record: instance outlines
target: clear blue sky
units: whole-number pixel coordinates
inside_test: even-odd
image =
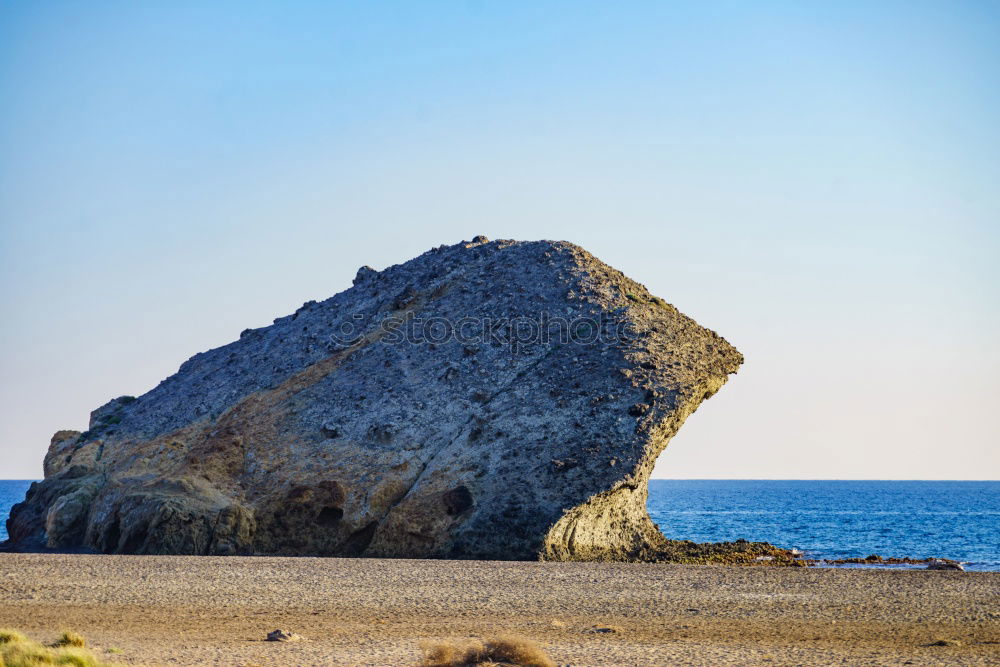
[[[1000,474],[1000,6],[997,2],[297,2],[21,2],[0,3],[0,478],[38,477],[49,437],[57,428],[85,428],[87,412],[117,394],[143,394],[190,356],[349,286],[357,266],[397,264],[434,246],[473,237],[566,239],[579,243],[736,344],[748,358],[738,377],[694,415],[658,463],[658,477],[997,479]]]

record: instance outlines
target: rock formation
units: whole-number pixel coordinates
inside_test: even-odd
[[[363,266],[351,288],[322,302],[313,302],[263,328],[244,331],[236,342],[193,356],[173,375],[139,398],[118,397],[92,413],[87,432],[58,431],[44,462],[45,480],[34,485],[8,518],[9,549],[85,549],[108,553],[267,554],[577,560],[650,560],[677,554],[646,514],[647,481],[656,459],[683,421],[738,369],[743,358],[729,343],[577,246],[563,242],[490,241],[481,238],[440,248],[379,272]]]

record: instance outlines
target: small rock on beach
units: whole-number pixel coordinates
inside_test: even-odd
[[[277,629],[267,634],[266,641],[277,642],[294,642],[303,640],[304,638],[300,635],[280,629]]]

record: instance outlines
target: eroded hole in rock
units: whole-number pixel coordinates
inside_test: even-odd
[[[320,511],[316,518],[316,523],[321,526],[328,527],[336,526],[342,518],[344,513],[341,508],[329,506],[325,506]]]
[[[348,556],[359,556],[368,548],[374,536],[378,523],[373,521],[361,529],[351,534],[343,546],[342,551],[343,555]]]
[[[473,503],[473,499],[469,490],[466,486],[462,485],[444,493],[443,498],[445,505],[446,511],[450,516],[455,516],[472,507]]]
[[[103,545],[103,551],[107,552],[111,552],[117,548],[119,543],[121,534],[119,521],[116,515],[109,524],[109,527],[104,534]]]
[[[395,428],[391,425],[377,425],[370,428],[368,432],[368,436],[369,440],[377,444],[386,445],[393,442],[395,434]]]
[[[131,554],[138,553],[144,542],[146,537],[145,531],[141,529],[136,529],[128,535],[123,546],[121,548],[121,552]]]

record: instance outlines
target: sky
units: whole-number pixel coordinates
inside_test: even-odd
[[[89,411],[115,396],[147,392],[192,355],[348,287],[360,264],[384,268],[440,245],[474,237],[567,240],[579,244],[738,346],[747,361],[736,377],[691,417],[658,461],[655,478],[1000,479],[1000,4],[993,2],[470,2],[21,2],[0,3],[0,478],[38,478],[49,438],[57,429],[85,429]]]

